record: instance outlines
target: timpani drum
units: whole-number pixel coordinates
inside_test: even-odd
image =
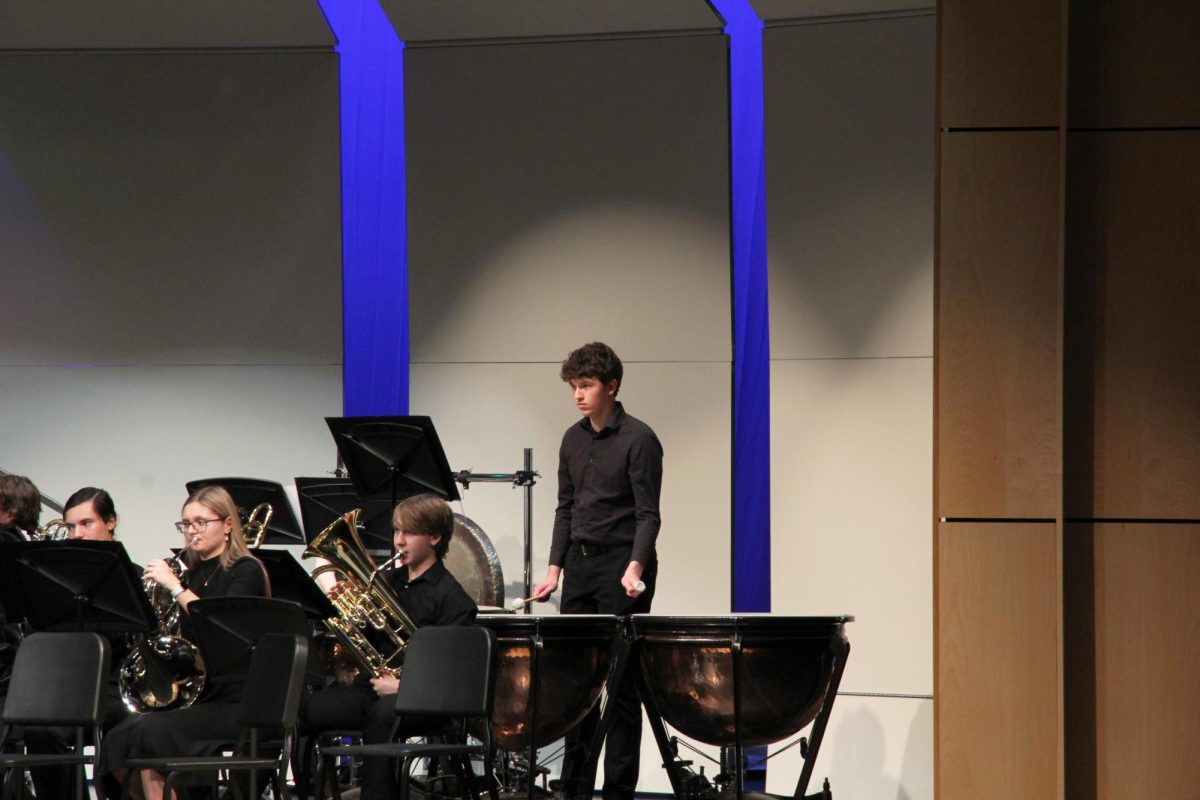
[[[757,616],[698,617],[634,615],[635,654],[652,702],[663,719],[683,734],[705,744],[751,746],[769,744],[791,736],[812,722],[821,710],[838,666],[838,677],[848,649],[843,626],[853,617],[811,617]]]
[[[500,748],[513,751],[528,748],[532,738],[534,747],[542,747],[558,739],[581,722],[597,702],[610,670],[619,626],[619,618],[609,615],[539,615],[479,614],[476,622],[492,629],[496,635],[498,660],[493,717],[493,739]],[[530,692],[536,681],[537,693]],[[537,714],[533,714],[535,698]]]

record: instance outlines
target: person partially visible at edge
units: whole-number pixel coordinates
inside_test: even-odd
[[[0,542],[27,541],[31,539],[39,524],[41,505],[41,495],[35,484],[27,477],[16,475],[0,475]]]

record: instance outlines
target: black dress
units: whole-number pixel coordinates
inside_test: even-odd
[[[236,740],[240,734],[233,707],[240,701],[245,678],[241,675],[228,675],[207,683],[193,706],[176,710],[135,714],[111,730],[105,737],[101,757],[101,771],[106,773],[121,769],[129,758],[156,758],[206,754],[219,744]],[[251,557],[242,557],[226,570],[219,566],[219,557],[200,562],[188,572],[188,588],[201,598],[223,596],[268,596],[265,573],[260,561]],[[189,634],[186,611],[183,623],[185,637]]]

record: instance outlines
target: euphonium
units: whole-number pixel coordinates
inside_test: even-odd
[[[329,562],[311,572],[313,579],[326,572],[335,572],[341,579],[328,594],[338,614],[324,621],[330,630],[354,655],[357,661],[374,676],[399,675],[404,648],[417,627],[397,599],[387,582],[375,580],[392,562],[376,567],[357,534],[357,522],[360,510],[356,509],[336,520],[315,538],[302,554],[302,558],[322,558]],[[372,628],[388,640],[387,652],[383,652],[370,641],[366,634]]]
[[[123,702],[131,711],[138,712],[176,709],[189,706],[197,699],[205,683],[202,660],[196,645],[181,637],[180,606],[167,590],[151,579],[145,579],[143,587],[158,618],[158,629],[155,635],[139,640],[122,662],[119,675],[119,687]],[[167,562],[177,577],[181,577],[186,570],[181,553]]]

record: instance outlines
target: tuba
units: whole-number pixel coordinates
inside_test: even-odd
[[[260,503],[254,507],[250,513],[242,521],[243,533],[248,549],[257,549],[264,541],[271,520],[273,516],[273,507],[267,503]]]
[[[61,541],[69,538],[68,530],[63,519],[59,518],[49,521],[44,525],[34,530],[30,535],[31,541]]]
[[[390,567],[394,559],[376,568],[357,534],[358,508],[336,520],[317,536],[303,552],[302,558],[322,558],[329,562],[312,571],[311,575],[314,579],[327,572],[336,573],[341,579],[328,594],[338,614],[324,621],[336,637],[354,656],[361,666],[374,676],[399,675],[404,648],[417,627],[399,602],[387,582],[376,580],[380,572]],[[375,646],[366,635],[371,630],[377,631],[388,642],[383,651]]]
[[[133,712],[169,710],[190,706],[198,697],[205,683],[202,659],[195,645],[181,636],[181,607],[168,591],[151,579],[145,579],[142,584],[158,619],[158,629],[155,635],[138,640],[121,664],[118,681],[123,703]],[[181,577],[186,570],[181,553],[167,562],[177,577]]]

